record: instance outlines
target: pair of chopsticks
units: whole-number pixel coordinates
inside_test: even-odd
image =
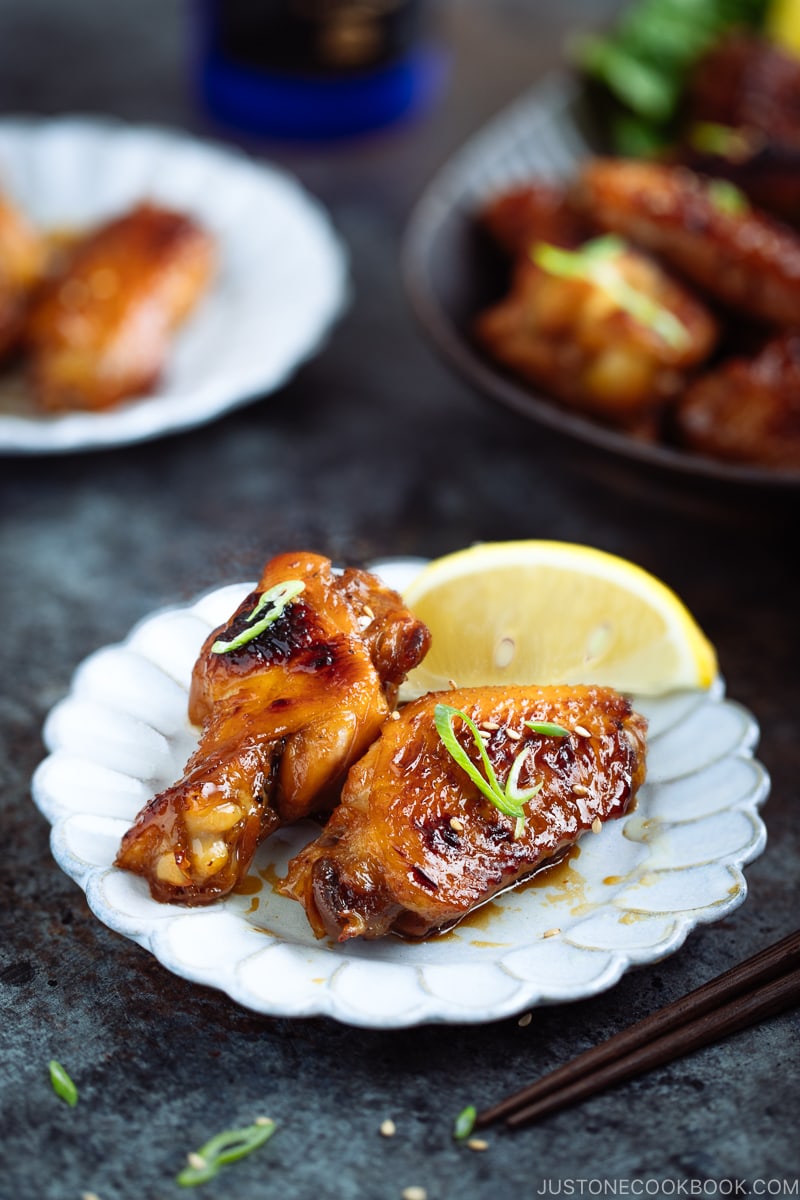
[[[800,1003],[800,929],[718,977],[588,1051],[501,1102],[477,1114],[475,1125],[482,1128],[502,1118],[510,1129],[516,1129],[745,1028]]]

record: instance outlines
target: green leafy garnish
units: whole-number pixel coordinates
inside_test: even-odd
[[[188,1156],[188,1165],[176,1176],[176,1182],[183,1187],[195,1186],[206,1182],[215,1177],[221,1166],[245,1157],[267,1141],[275,1131],[277,1123],[267,1118],[261,1118],[250,1126],[222,1132],[212,1138],[196,1152]]]
[[[524,804],[538,794],[543,786],[542,782],[526,789],[519,789],[519,775],[528,748],[521,750],[512,764],[505,786],[501,786],[488,756],[477,726],[464,711],[439,702],[434,709],[434,723],[441,740],[454,761],[460,766],[488,800],[504,814],[515,818],[514,839],[518,839],[524,830],[525,818]],[[485,775],[475,766],[459,742],[453,728],[457,717],[469,728],[480,755]]]
[[[71,1078],[61,1064],[55,1060],[50,1060],[49,1065],[50,1078],[53,1089],[59,1097],[72,1107],[77,1104],[78,1096],[78,1089]]]
[[[707,189],[708,197],[715,208],[723,214],[736,217],[744,214],[749,211],[749,203],[743,192],[728,180],[715,179],[709,182]]]
[[[254,624],[249,624],[247,628],[230,641],[226,642],[218,639],[211,645],[211,652],[218,654],[227,653],[247,644],[263,632],[279,618],[288,606],[305,588],[305,584],[300,581],[291,580],[282,582],[262,593],[256,605],[247,618],[247,622],[253,622],[266,607],[271,606],[265,616]]]
[[[697,62],[729,30],[742,27],[759,28],[764,22],[769,0],[630,0],[609,32],[588,34],[572,41],[571,56],[585,74],[600,84],[612,99],[614,111],[622,118],[634,118],[636,125],[612,119],[612,133],[617,153],[652,153],[652,149],[675,138],[687,82]]]
[[[454,1123],[453,1132],[453,1138],[456,1140],[463,1140],[469,1137],[474,1128],[477,1114],[476,1109],[474,1105],[468,1105],[459,1113]]]
[[[628,247],[620,237],[609,235],[591,240],[576,250],[569,250],[547,243],[536,243],[531,252],[535,264],[548,273],[562,278],[579,279],[592,283],[606,293],[616,305],[642,325],[656,333],[666,344],[677,350],[683,349],[690,341],[690,336],[684,325],[670,310],[647,294],[634,287],[621,274],[617,261]]]

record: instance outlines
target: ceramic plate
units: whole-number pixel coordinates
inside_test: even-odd
[[[475,316],[508,290],[508,265],[476,230],[476,214],[489,198],[530,179],[557,181],[572,178],[581,159],[602,151],[597,128],[577,82],[567,75],[553,76],[522,97],[473,137],[434,177],[413,212],[404,241],[403,264],[406,286],[420,323],[446,359],[482,393],[536,422],[605,452],[669,472],[766,488],[798,487],[800,471],[778,470],[718,461],[669,446],[643,442],[570,410],[504,370],[477,347],[470,333]]]
[[[37,415],[20,378],[0,377],[0,453],[47,453],[91,449],[135,442],[202,424],[245,402],[273,391],[319,346],[347,298],[346,256],[324,210],[290,176],[231,151],[163,130],[90,119],[65,118],[53,120],[19,119],[0,121],[0,186],[38,227],[46,231],[74,232],[93,226],[147,199],[187,212],[209,229],[218,242],[219,268],[213,287],[176,337],[158,390],[108,412]]]
[[[720,679],[710,690],[637,701],[650,722],[648,778],[634,815],[606,824],[599,835],[587,834],[569,860],[532,881],[493,900],[449,933],[418,944],[395,939],[341,944],[314,940],[300,905],[276,894],[273,884],[284,874],[288,860],[318,829],[310,824],[280,831],[264,844],[240,892],[211,908],[192,910],[153,901],[143,880],[111,866],[122,835],[148,797],[179,777],[197,738],[186,717],[189,674],[209,629],[225,621],[253,584],[222,587],[188,607],[161,611],[137,626],[124,643],[99,650],[78,668],[69,695],[48,716],[44,736],[51,753],[35,773],[33,799],[52,824],[52,850],[59,864],[84,890],[94,912],[107,925],[144,946],[175,974],[221,989],[242,1004],[264,1014],[288,1016],[328,1015],[349,1024],[387,1028],[437,1021],[482,1023],[540,1005],[590,996],[610,987],[631,965],[657,960],[680,947],[693,926],[722,918],[744,900],[747,891],[741,867],[763,850],[766,832],[757,810],[768,791],[768,776],[752,756],[759,730],[743,707],[724,698]],[[419,563],[377,563],[377,570],[392,587],[409,583]]]

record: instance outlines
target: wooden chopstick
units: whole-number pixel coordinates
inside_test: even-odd
[[[800,929],[683,997],[590,1050],[526,1088],[478,1114],[475,1126],[483,1127],[503,1117],[512,1129],[684,1054],[734,1032],[800,1001]]]

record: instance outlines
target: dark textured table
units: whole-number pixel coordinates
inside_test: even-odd
[[[464,3],[448,13],[453,70],[447,98],[427,120],[357,144],[322,151],[271,146],[262,152],[292,169],[328,204],[352,255],[355,301],[324,352],[278,394],[195,432],[136,447],[60,458],[0,460],[3,696],[0,702],[0,828],[5,857],[0,883],[0,1197],[59,1200],[178,1197],[174,1177],[186,1153],[213,1133],[267,1112],[281,1124],[270,1146],[231,1168],[198,1194],[219,1197],[366,1198],[397,1200],[410,1184],[426,1188],[429,1199],[524,1197],[611,1180],[622,1191],[664,1186],[662,1194],[724,1194],[742,1180],[798,1179],[797,1013],[784,1015],[513,1136],[492,1129],[487,1152],[475,1153],[451,1141],[452,1116],[469,1100],[487,1104],[783,935],[797,923],[800,640],[797,621],[796,505],[645,476],[612,461],[600,462],[478,399],[434,359],[412,321],[400,285],[397,251],[410,206],[434,168],[475,128],[555,62],[569,21],[599,15],[592,3]],[[773,776],[768,849],[747,871],[750,897],[729,919],[697,929],[674,957],[635,971],[598,999],[536,1010],[527,1028],[512,1019],[483,1026],[429,1026],[397,1032],[363,1031],[327,1020],[261,1019],[217,993],[172,976],[141,948],[102,927],[48,853],[48,828],[29,800],[29,778],[44,752],[40,735],[44,715],[66,691],[73,668],[93,649],[120,639],[141,616],[229,579],[252,577],[275,550],[302,545],[352,563],[393,554],[436,555],[478,540],[540,536],[583,541],[632,558],[663,578],[683,596],[717,645],[730,693],[756,713],[763,730],[760,755]],[[148,0],[132,6],[4,0],[0,5],[0,106],[4,112],[98,111],[205,131],[183,77],[186,14],[181,6]],[[81,1101],[71,1110],[50,1091],[46,1064],[52,1056],[70,1065]],[[394,1139],[378,1134],[385,1117],[397,1124]]]

